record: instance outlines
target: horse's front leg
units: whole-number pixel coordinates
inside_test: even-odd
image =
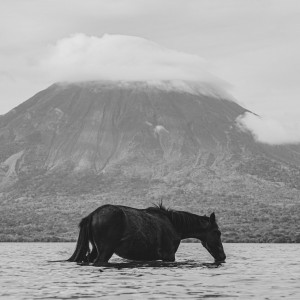
[[[163,261],[170,262],[174,262],[175,260],[175,253],[169,253],[169,254],[164,256],[162,259]]]
[[[175,260],[175,254],[177,249],[175,249],[175,248],[172,241],[168,241],[168,242],[165,241],[162,246],[163,247],[159,248],[158,255],[159,253],[159,259],[163,260],[161,261],[174,262]]]
[[[176,237],[170,237],[170,235],[164,234],[162,239],[161,246],[161,259],[164,261],[170,262],[174,262],[175,260],[175,253],[176,253],[180,243],[180,239]]]

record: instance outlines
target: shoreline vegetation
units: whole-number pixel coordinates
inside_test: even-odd
[[[209,195],[199,200],[200,204],[193,202],[194,196],[189,199],[179,197],[173,205],[170,201],[163,201],[164,205],[179,210],[189,211],[201,215],[207,214],[215,211],[222,234],[222,242],[229,243],[300,243],[300,225],[297,220],[300,213],[300,205],[296,199],[285,199],[286,204],[253,201],[246,197],[233,198],[232,196],[220,196],[215,198]],[[1,201],[0,220],[0,242],[76,242],[78,237],[78,224],[81,219],[98,207],[108,203],[117,204],[121,201],[109,201],[105,198],[92,197],[86,196],[82,198],[72,197],[55,197],[51,196],[37,199],[9,199],[9,201]],[[120,204],[141,208],[149,207],[158,200],[142,204],[137,198],[133,198],[132,203],[128,204],[124,201]],[[182,242],[189,243],[196,243],[196,239],[189,239]],[[178,203],[183,204],[181,208]]]
[[[293,197],[287,198],[280,201],[256,201],[248,196],[227,195],[223,194],[215,195],[206,193],[202,196],[184,193],[175,197],[171,196],[163,198],[164,205],[177,210],[184,210],[203,216],[215,211],[222,234],[222,242],[227,243],[300,243],[300,225],[297,220],[300,213],[300,205],[298,200]],[[0,199],[1,208],[0,213],[0,242],[76,242],[78,237],[78,222],[84,217],[100,206],[108,203],[115,204],[128,205],[139,208],[145,208],[159,202],[158,198],[147,202],[138,195],[132,197],[130,205],[127,198],[112,197],[110,193],[107,197],[98,195],[66,196],[46,196],[35,198],[22,197],[15,199]],[[194,239],[186,239],[183,243],[195,243],[200,241]],[[278,199],[282,196],[277,193]]]
[[[131,206],[137,208],[147,208],[162,201],[164,206],[176,210],[183,210],[199,215],[208,215],[214,211],[222,233],[222,242],[227,243],[300,243],[300,225],[299,221],[300,209],[300,194],[298,189],[291,189],[282,184],[276,184],[265,181],[263,185],[255,178],[248,184],[239,178],[226,177],[228,183],[222,180],[205,182],[206,177],[196,178],[191,179],[181,176],[174,182],[169,183],[162,180],[149,181],[139,177],[128,179],[121,177],[114,177],[80,178],[76,184],[72,181],[67,185],[68,177],[53,176],[43,184],[37,180],[32,180],[20,183],[10,192],[0,193],[0,242],[75,242],[78,237],[78,225],[81,219],[102,205],[107,204],[115,204]],[[193,240],[188,240],[184,242],[196,242]],[[35,186],[31,186],[34,182]]]

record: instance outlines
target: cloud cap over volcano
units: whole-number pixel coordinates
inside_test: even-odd
[[[53,45],[49,46],[46,53],[38,60],[38,65],[43,71],[51,74],[53,81],[69,81],[74,82],[79,81],[102,80],[150,81],[160,80],[180,80],[200,82],[206,82],[222,88],[226,86],[225,82],[211,74],[208,70],[208,63],[199,56],[165,48],[155,43],[143,38],[133,36],[119,35],[110,35],[106,34],[101,37],[89,36],[79,33],[59,40]]]
[[[237,119],[237,124],[242,128],[250,130],[254,137],[258,142],[266,143],[271,145],[290,144],[300,144],[300,122],[295,122],[291,123],[287,122],[279,121],[273,118],[261,117],[255,115],[251,113],[246,113]]]
[[[53,82],[76,82],[109,80],[116,81],[144,81],[166,89],[177,89],[193,93],[212,94],[218,97],[234,100],[226,91],[230,85],[211,73],[209,63],[200,56],[166,48],[156,43],[140,37],[125,35],[115,35],[105,34],[101,37],[78,33],[58,40],[42,51],[40,56],[35,60],[35,68],[33,72]],[[279,144],[300,143],[298,122],[291,125],[281,122],[275,118],[258,118],[251,114],[246,114],[237,120],[239,126],[249,129],[257,141],[270,144]]]

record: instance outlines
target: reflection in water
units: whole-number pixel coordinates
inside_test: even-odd
[[[74,249],[74,244],[66,243],[37,243],[33,244],[19,243],[1,243],[0,248],[0,299],[100,299],[114,299],[119,297],[123,299],[178,299],[227,298],[278,299],[284,297],[288,299],[300,299],[300,290],[299,283],[300,277],[299,260],[300,244],[224,244],[227,257],[227,263],[220,265],[209,262],[213,260],[200,244],[181,244],[176,257],[176,262],[132,262],[113,256],[109,264],[101,267],[94,267],[90,265],[80,265],[63,261],[55,262],[48,261],[67,258]]]
[[[152,261],[148,262],[142,261],[131,261],[110,263],[103,263],[103,265],[98,267],[103,267],[99,270],[103,271],[105,269],[110,269],[114,268],[119,270],[124,269],[129,269],[140,268],[138,269],[147,268],[161,268],[159,269],[168,268],[166,269],[173,268],[178,268],[182,269],[187,268],[217,268],[223,265],[220,263],[200,263],[196,261],[192,260],[186,260],[188,261],[180,262],[174,262]],[[84,266],[92,266],[92,264],[86,263],[77,263],[77,265]],[[48,261],[53,263],[58,262],[62,262],[60,261]]]

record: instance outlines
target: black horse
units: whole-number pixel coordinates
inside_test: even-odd
[[[221,240],[221,233],[215,219],[215,215],[213,212],[209,217],[205,216],[201,216],[187,212],[167,209],[161,204],[156,206],[145,209],[139,209],[118,205],[105,205],[100,207],[86,217],[82,219],[79,225],[80,231],[75,251],[68,261],[82,263],[93,263],[96,267],[108,262],[108,261],[114,253],[125,259],[145,261],[160,260],[172,262],[175,261],[175,254],[182,239],[189,238],[196,238],[201,240],[202,244],[214,258],[216,263],[225,262],[226,256],[224,252]],[[90,243],[92,246],[92,251],[90,251]]]

